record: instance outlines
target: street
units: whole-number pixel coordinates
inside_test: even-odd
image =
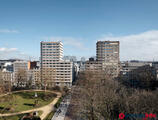
[[[59,107],[56,111],[52,119],[50,120],[64,120],[66,112],[67,112],[67,109],[70,103],[71,97],[71,95],[69,95],[65,97],[61,103]]]

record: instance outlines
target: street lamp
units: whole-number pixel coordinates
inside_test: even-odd
[[[35,107],[38,103],[38,99],[37,98],[38,96],[36,91],[34,96],[35,98],[35,103],[34,105]]]

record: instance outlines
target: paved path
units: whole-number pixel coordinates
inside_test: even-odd
[[[64,120],[66,112],[67,112],[67,109],[70,103],[71,97],[71,95],[69,95],[65,97],[61,103],[59,107],[51,120]]]
[[[38,108],[25,111],[14,113],[12,113],[0,114],[0,117],[5,116],[10,116],[22,114],[27,113],[38,111],[42,111],[43,112],[40,117],[41,117],[42,120],[54,109],[54,106],[58,100],[61,96],[61,93],[57,92],[49,91],[47,92],[51,92],[57,94],[57,97],[49,104],[45,106]],[[40,90],[34,90],[37,91],[42,91]],[[25,91],[27,91],[26,89]]]

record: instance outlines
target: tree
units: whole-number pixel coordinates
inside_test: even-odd
[[[2,92],[2,89],[4,93],[4,91],[11,92],[11,86],[12,88],[11,83],[11,74],[13,73],[9,72],[4,72],[0,71],[0,88]]]
[[[33,76],[32,75],[30,76],[29,77],[26,83],[26,87],[27,89],[31,89],[33,85]]]
[[[117,81],[112,77],[104,72],[100,71],[101,72],[88,72],[86,71],[79,74],[79,79],[78,79],[76,84],[72,91],[72,99],[67,114],[66,113],[68,119],[65,120],[74,120],[72,119],[78,120],[82,119],[83,120],[116,120],[119,118],[119,114],[121,113],[138,114],[150,113],[154,113],[158,114],[158,100],[157,102],[158,96],[157,91],[149,91],[130,88],[128,88],[119,82]],[[128,120],[133,120],[138,119],[135,117],[129,117]]]
[[[55,85],[55,76],[56,72],[54,68],[42,68],[41,71],[41,79],[42,85],[43,85],[46,92],[48,86],[48,89],[50,87],[54,87]]]
[[[0,93],[3,93],[4,91],[4,84],[3,73],[4,72],[0,71]]]
[[[15,80],[17,89],[18,88],[26,87],[27,79],[27,71],[24,69],[18,69],[18,70],[15,74]]]
[[[156,87],[156,75],[155,71],[156,72],[154,68],[149,66],[150,65],[146,65],[146,66],[139,67],[136,69],[134,69],[130,71],[125,75],[121,75],[121,73],[118,79],[120,82],[129,87],[143,89],[150,90],[154,90]]]

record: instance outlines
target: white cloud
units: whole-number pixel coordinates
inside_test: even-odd
[[[19,31],[17,30],[3,29],[0,29],[0,33],[19,33]]]
[[[4,48],[0,48],[0,52],[12,52],[17,51],[17,48],[6,48],[2,47]]]
[[[108,40],[113,41],[117,40],[120,41],[120,54],[121,60],[129,60],[133,59],[146,60],[154,60],[152,59],[158,60],[158,30],[153,30],[149,31],[137,34],[133,34],[124,36],[115,36],[111,34],[110,35],[106,35],[100,39],[98,40]]]
[[[1,47],[0,50],[0,59],[13,59],[11,58],[15,59],[14,58],[20,59],[24,59],[28,60],[29,58],[33,58],[27,54],[22,52],[17,49],[19,48],[11,48]]]
[[[81,50],[83,50],[87,49],[83,44],[81,41],[82,39],[75,38],[71,37],[57,37],[51,36],[53,37],[46,37],[42,38],[45,40],[56,41],[62,41],[64,45],[67,45],[78,48]]]

